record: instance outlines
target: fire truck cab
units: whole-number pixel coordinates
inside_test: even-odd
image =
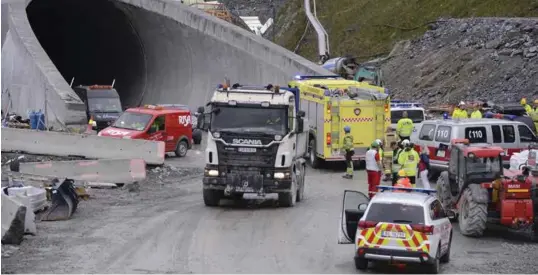
[[[191,149],[193,144],[191,114],[189,110],[155,105],[147,105],[140,107],[127,109],[111,126],[99,132],[99,136],[117,137],[127,139],[141,139],[165,142],[165,152],[173,152],[179,157],[184,157],[189,149]]]

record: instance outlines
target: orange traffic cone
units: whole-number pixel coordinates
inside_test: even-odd
[[[89,134],[93,133],[93,122],[94,124],[93,116],[91,116],[88,123],[86,133]]]

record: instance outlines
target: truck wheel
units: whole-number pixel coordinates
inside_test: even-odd
[[[487,216],[487,204],[483,203],[477,203],[474,199],[473,193],[470,188],[466,188],[463,192],[461,199],[460,206],[459,221],[459,225],[461,233],[465,236],[478,237],[482,236],[486,228]],[[480,194],[475,194],[476,197]]]
[[[222,190],[203,189],[203,195],[204,203],[206,206],[213,207],[219,206],[220,200],[224,194]]]
[[[187,153],[188,149],[188,143],[184,140],[180,140],[182,141],[179,141],[175,151],[176,156],[179,157],[185,157]]]
[[[367,259],[355,258],[354,261],[355,261],[355,265],[356,269],[361,270],[366,270],[368,267],[368,263],[369,263]]]
[[[305,175],[306,167],[303,166],[302,169],[302,174],[299,180],[297,181],[301,184],[299,184],[299,188],[297,191],[297,197],[296,201],[299,202],[303,200],[304,198],[305,180]]]
[[[454,208],[452,206],[454,202],[454,199],[450,190],[449,180],[449,176],[447,171],[443,171],[437,180],[436,185],[437,196],[440,201],[445,209],[450,209]]]
[[[290,192],[283,193],[279,193],[278,196],[279,205],[282,207],[291,207],[295,206],[297,199],[297,195],[298,187],[297,180],[295,174],[292,175],[292,180],[290,190],[291,188]]]
[[[309,142],[309,148],[308,146],[309,152],[309,163],[312,168],[316,169],[320,167],[320,164],[321,160],[317,157],[316,146],[316,141],[313,139],[312,138]]]
[[[197,129],[195,129],[192,134],[192,136],[194,144],[201,144],[202,138],[202,134],[201,130]]]

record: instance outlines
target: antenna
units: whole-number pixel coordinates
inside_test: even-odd
[[[115,83],[115,79],[113,79],[113,81],[111,85],[112,89],[113,88]]]
[[[75,79],[75,77],[73,77],[70,84],[70,87],[72,87]]]

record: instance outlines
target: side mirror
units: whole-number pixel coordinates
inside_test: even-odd
[[[297,133],[303,133],[304,129],[304,122],[303,118],[298,118],[297,121]]]
[[[306,114],[305,115],[305,111],[301,110],[300,109],[297,113],[297,117],[302,118],[304,118]]]
[[[362,205],[361,203],[358,207],[358,210],[362,212],[365,212],[367,208],[368,205],[363,203]]]
[[[209,113],[203,113],[198,121],[200,121],[201,125],[200,124],[200,129],[207,131],[209,129],[210,125],[211,114]]]
[[[447,216],[449,220],[454,220],[456,219],[456,215],[455,212],[448,210],[446,212],[445,210],[445,215]]]

